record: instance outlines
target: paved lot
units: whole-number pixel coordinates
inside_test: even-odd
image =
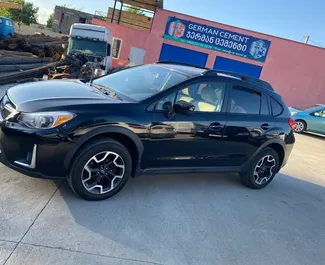
[[[65,183],[34,179],[23,176],[1,165],[0,170],[0,264],[33,264],[37,265],[52,264],[103,264],[107,265],[164,264],[277,264],[296,265],[301,264],[316,265],[323,264],[325,257],[324,249],[325,237],[325,138],[303,135],[298,135],[296,145],[288,165],[268,188],[260,191],[250,190],[240,185],[235,175],[205,175],[142,177],[131,181],[120,194],[107,201],[97,202],[86,202],[74,196]]]

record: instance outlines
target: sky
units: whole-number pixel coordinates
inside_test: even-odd
[[[325,0],[226,0],[164,0],[164,8],[170,10],[218,22],[280,37],[302,42],[305,35],[310,35],[310,40],[309,44],[325,47]],[[39,23],[46,23],[47,18],[53,11],[55,5],[62,5],[66,4],[69,7],[80,9],[85,12],[94,14],[96,10],[103,12],[107,12],[108,7],[114,4],[113,0],[40,0],[28,0],[40,7],[39,16]]]

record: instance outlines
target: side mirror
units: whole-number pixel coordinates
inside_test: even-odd
[[[195,106],[192,104],[188,102],[180,100],[181,101],[177,101],[174,105],[173,108],[176,114],[177,113],[178,113],[186,115],[192,115],[195,110]]]
[[[315,112],[313,115],[316,117],[320,117],[320,113],[319,112]]]

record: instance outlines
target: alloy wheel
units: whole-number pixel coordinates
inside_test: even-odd
[[[298,132],[302,132],[304,130],[304,126],[303,122],[299,121],[296,121],[296,126],[295,131]]]
[[[116,153],[108,151],[104,151],[97,154],[90,158],[84,167],[81,175],[82,183],[85,189],[89,192],[95,194],[104,194],[109,192],[113,190],[121,181],[124,175],[125,169],[125,164],[121,156]]]
[[[275,158],[271,155],[267,155],[263,157],[262,157],[257,164],[254,170],[254,180],[256,184],[261,185],[268,181],[273,175],[276,168],[276,162]]]

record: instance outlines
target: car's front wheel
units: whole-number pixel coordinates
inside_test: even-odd
[[[73,191],[82,198],[88,200],[103,200],[111,197],[118,193],[124,186],[127,182],[132,170],[132,159],[127,149],[120,143],[112,139],[105,139],[92,142],[80,150],[74,160],[68,178],[68,182]]]
[[[255,189],[259,189],[263,188],[269,184],[273,179],[278,170],[279,166],[279,157],[277,153],[274,149],[270,148],[266,148],[258,154],[254,159],[251,164],[248,171],[240,174],[241,180],[244,185],[250,188]]]

